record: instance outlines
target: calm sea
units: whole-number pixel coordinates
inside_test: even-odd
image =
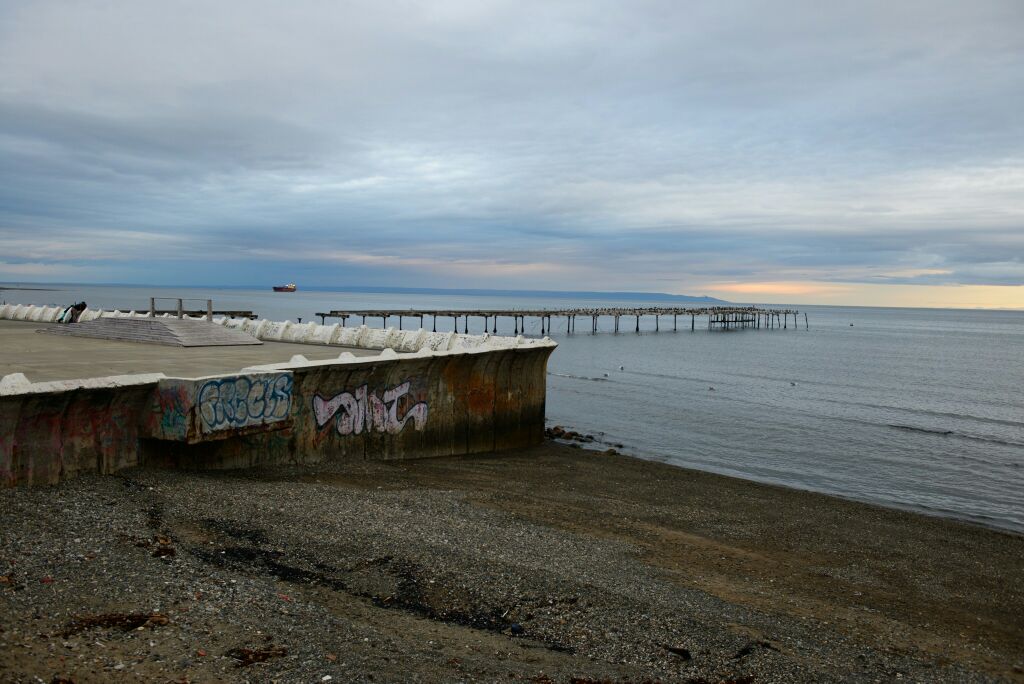
[[[588,321],[577,321],[577,334],[565,336],[564,322],[556,319],[552,336],[560,345],[549,365],[548,421],[598,436],[601,444],[624,444],[629,453],[674,464],[1024,531],[1024,312],[824,307],[797,307],[809,314],[810,327],[776,331],[752,330],[728,332],[690,331],[688,320],[672,333],[670,319],[662,319],[660,333],[653,333],[653,320],[642,321],[642,333],[610,334],[610,320],[602,321],[602,334],[590,335]],[[255,310],[262,318],[313,321],[315,312],[338,308],[521,308],[596,305],[596,301],[408,294],[340,293],[305,291],[283,295],[261,290],[52,286],[54,291],[2,291],[0,298],[20,303],[67,304],[82,298],[92,306],[146,309],[149,296],[213,297],[217,308]],[[502,321],[498,332],[512,333],[511,321]],[[539,323],[530,320],[527,333],[539,334]],[[482,320],[470,323],[470,332],[482,332]],[[438,330],[451,330],[451,321],[440,320]]]

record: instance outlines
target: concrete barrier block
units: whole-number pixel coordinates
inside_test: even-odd
[[[382,344],[384,348],[394,349],[401,345],[405,332],[394,327],[390,327],[385,330]]]
[[[399,351],[407,353],[413,353],[419,351],[427,337],[429,333],[422,328],[414,331],[407,331],[403,338],[401,345],[395,348]]]
[[[287,322],[283,323],[264,321],[265,325],[260,333],[260,339],[275,341],[280,341],[285,328],[287,326]]]
[[[316,325],[315,323],[311,324],[302,324],[289,322],[285,322],[285,329],[282,335],[281,341],[286,342],[303,344],[307,342],[308,337],[311,332],[310,325]]]
[[[31,383],[25,375],[21,373],[13,373],[0,377],[0,396],[16,394],[22,393],[31,387]]]
[[[481,348],[485,346],[489,340],[489,336],[485,333],[481,335],[459,335],[452,348],[466,350],[471,350]]]
[[[415,332],[411,331],[391,329],[391,334],[388,336],[386,346],[396,351],[404,351],[408,349],[410,338],[415,337]]]
[[[331,328],[331,334],[327,344],[334,345],[343,345],[342,341],[347,333],[347,329],[342,327],[340,324],[334,324]]]
[[[384,330],[372,328],[368,328],[360,341],[360,346],[371,349],[382,349],[387,347],[387,336],[390,329]]]
[[[336,335],[336,343],[346,346],[357,346],[361,332],[361,327],[342,327]]]
[[[353,335],[351,336],[349,344],[352,346],[359,347],[363,346],[364,340],[370,329],[365,325],[361,325],[353,329]]]
[[[305,325],[294,323],[290,321],[285,321],[282,328],[282,333],[280,339],[281,342],[301,343],[306,329]]]
[[[326,345],[331,344],[331,341],[336,331],[339,327],[339,324],[323,325],[314,324],[315,326],[309,338],[310,343],[322,344]]]
[[[447,336],[451,333],[442,333],[430,332],[424,336],[421,342],[420,348],[429,350],[430,351],[435,351],[444,346],[446,349],[447,343]]]

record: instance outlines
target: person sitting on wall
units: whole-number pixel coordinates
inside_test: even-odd
[[[63,310],[57,320],[58,323],[76,323],[87,306],[85,302],[79,302]]]

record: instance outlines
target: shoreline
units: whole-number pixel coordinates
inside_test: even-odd
[[[769,682],[780,681],[1024,681],[1024,576],[1024,537],[1013,532],[636,458],[567,447],[550,441],[534,448],[487,455],[402,461],[344,461],[246,471],[190,472],[138,469],[113,476],[84,476],[53,488],[0,491],[5,516],[0,613],[0,670],[21,678],[73,675],[76,682],[101,681],[117,674],[169,679],[348,680],[403,681],[413,672],[425,681],[568,681],[573,677],[615,681]],[[76,616],[152,611],[168,620],[129,632],[105,626],[61,637]],[[235,648],[272,648],[266,662],[238,668]]]
[[[604,455],[608,454],[627,457],[689,471],[717,476],[800,493],[815,494],[852,503],[857,503],[880,508],[956,522],[998,532],[1004,532],[1017,536],[1024,537],[1024,529],[988,521],[996,519],[988,517],[965,517],[952,510],[938,509],[920,505],[903,504],[893,501],[875,501],[844,493],[808,488],[786,483],[757,478],[745,473],[731,473],[697,467],[672,461],[654,454],[625,453],[632,448],[627,444],[605,442],[595,438],[593,442],[550,437],[550,428],[546,428],[546,434],[552,443],[571,448]],[[576,432],[559,425],[565,432]]]

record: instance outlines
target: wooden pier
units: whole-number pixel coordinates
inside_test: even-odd
[[[688,316],[691,331],[696,330],[699,318],[702,326],[712,330],[730,330],[746,328],[763,329],[786,329],[798,327],[798,311],[789,309],[765,309],[754,307],[713,307],[691,308],[663,307],[602,307],[596,308],[481,310],[335,310],[315,313],[325,325],[327,318],[340,319],[343,327],[350,318],[361,320],[362,325],[380,318],[384,327],[388,327],[388,319],[398,318],[399,329],[403,328],[405,318],[417,321],[420,328],[424,327],[425,318],[431,318],[432,329],[436,333],[438,319],[452,319],[454,330],[458,332],[461,319],[464,333],[468,333],[470,318],[483,320],[483,331],[497,334],[499,318],[512,319],[515,335],[525,332],[527,318],[540,320],[542,334],[551,334],[556,319],[564,319],[565,334],[574,334],[577,318],[590,319],[592,334],[599,333],[601,318],[610,318],[614,334],[628,330],[629,323],[633,323],[633,332],[640,332],[641,319],[654,317],[655,331],[662,331],[662,317],[671,318],[671,331],[678,331],[680,316],[685,324]],[[804,313],[805,328],[810,326]]]
[[[149,297],[149,308],[147,312],[149,317],[168,315],[175,316],[180,319],[186,316],[194,318],[204,317],[211,321],[214,316],[225,316],[231,318],[244,318],[255,319],[259,316],[251,310],[231,310],[215,309],[212,299],[158,297]],[[205,309],[185,309],[185,302],[205,302]],[[162,300],[176,302],[176,308],[157,308],[157,302]],[[131,307],[117,309],[123,311],[132,310]]]

